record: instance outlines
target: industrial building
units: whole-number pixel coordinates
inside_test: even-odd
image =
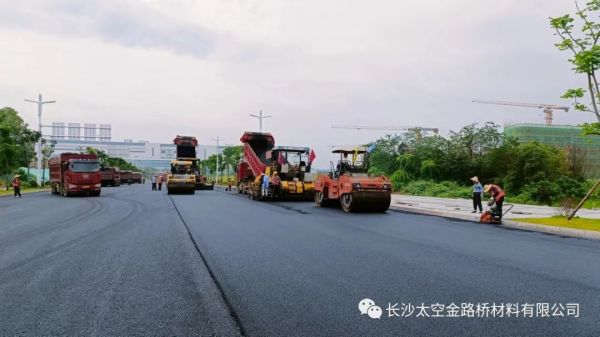
[[[600,176],[600,136],[589,136],[583,135],[581,127],[565,125],[557,125],[525,124],[513,124],[504,126],[504,133],[515,138],[520,142],[531,142],[536,141],[543,144],[553,145],[561,148],[570,149],[574,148],[579,149],[585,158],[587,175],[591,177],[596,177]]]
[[[133,140],[115,141],[81,140],[61,139],[56,139],[55,154],[85,151],[89,146],[103,151],[112,157],[120,157],[128,161],[141,168],[161,169],[168,169],[170,166],[170,161],[176,157],[176,149],[174,144],[169,144],[153,143],[146,141],[131,141]],[[204,159],[213,154],[216,154],[217,150],[216,145],[198,145],[196,150],[200,159]]]
[[[153,143],[146,141],[135,141],[131,140],[113,141],[111,137],[111,124],[73,123],[55,122],[51,124],[51,133],[47,138],[56,141],[55,154],[59,154],[67,152],[78,152],[85,151],[89,146],[103,151],[112,157],[120,157],[141,168],[146,168],[162,170],[170,168],[170,161],[176,157],[176,148],[174,144],[169,144]],[[217,147],[214,145],[201,145],[199,144],[196,149],[199,159],[205,159],[209,156],[217,153]]]

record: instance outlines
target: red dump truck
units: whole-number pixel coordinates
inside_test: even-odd
[[[143,174],[140,172],[132,172],[132,183],[142,184],[142,180]]]
[[[124,184],[129,184],[129,185],[133,183],[133,175],[132,171],[121,171],[121,183]]]
[[[53,194],[59,194],[63,196],[82,195],[99,196],[101,191],[101,181],[102,179],[97,155],[93,154],[65,153],[51,158],[48,162],[50,174],[50,178],[51,190]]]
[[[118,168],[112,167],[105,167],[101,168],[101,178],[102,176],[101,182],[102,186],[120,186],[121,181],[120,176],[120,172]]]

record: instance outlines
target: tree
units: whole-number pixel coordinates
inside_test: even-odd
[[[600,89],[595,72],[600,68],[600,48],[597,44],[600,37],[600,23],[593,20],[600,15],[600,0],[592,0],[586,3],[585,7],[581,7],[575,1],[576,11],[573,17],[570,13],[562,16],[550,18],[550,24],[556,35],[560,41],[554,45],[561,51],[568,51],[572,53],[572,57],[568,60],[573,66],[574,73],[586,75],[586,80],[587,92],[591,100],[591,108],[577,100],[585,96],[586,90],[582,88],[572,88],[567,90],[561,97],[567,99],[573,99],[575,109],[594,113],[599,123],[594,123],[600,132],[600,115],[598,107],[598,103],[600,99]],[[575,32],[575,18],[578,18],[579,32]]]
[[[42,184],[44,183],[45,179],[45,173],[46,165],[48,161],[49,158],[54,154],[55,150],[56,141],[54,140],[50,140],[49,142],[44,139],[42,139]]]
[[[0,108],[0,174],[6,176],[14,172],[14,170],[20,166],[28,166],[34,155],[33,145],[40,137],[39,133],[29,129],[28,126],[18,114],[19,113],[10,107]]]
[[[142,172],[142,170],[136,166],[119,157],[109,157],[107,153],[101,150],[91,147],[87,147],[83,153],[96,154],[102,167],[116,167],[122,170],[127,171]]]
[[[399,169],[399,163],[396,159],[407,146],[403,143],[403,137],[398,135],[388,135],[375,141],[375,149],[369,156],[369,172],[376,174],[384,174],[391,175]]]
[[[549,145],[541,144],[537,142],[519,144],[514,154],[515,158],[510,168],[508,168],[505,180],[507,187],[513,191],[520,191],[522,187],[528,184],[545,183],[556,181],[558,178],[569,175],[567,161],[565,151]]]
[[[241,159],[243,150],[243,146],[239,145],[240,146],[233,146],[225,147],[222,152],[221,157],[222,162],[220,162],[221,168],[220,166],[221,172],[229,167],[233,168],[235,171],[235,168]]]

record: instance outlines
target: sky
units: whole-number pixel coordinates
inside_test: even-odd
[[[560,97],[567,88],[585,86],[585,79],[572,73],[567,53],[558,51],[547,18],[575,11],[572,0],[439,0],[421,1],[383,0],[362,1],[348,0],[167,0],[110,1],[88,0],[0,0],[0,106],[14,107],[31,126],[37,127],[36,106],[23,100],[36,98],[38,93],[58,102],[44,106],[44,125],[53,122],[112,123],[114,140],[128,139],[170,143],[176,134],[196,136],[201,144],[211,144],[217,135],[225,139],[221,144],[237,144],[244,130],[258,131],[258,121],[248,115],[261,111],[273,117],[264,120],[264,131],[272,132],[278,145],[308,146],[315,149],[318,166],[328,166],[330,146],[362,144],[387,134],[383,131],[332,130],[332,124],[438,127],[443,134],[471,123],[493,121],[501,125],[519,122],[544,123],[541,110],[476,104],[471,99],[486,99],[567,105]],[[567,113],[555,112],[555,124],[576,124],[593,120],[593,114],[571,111]]]

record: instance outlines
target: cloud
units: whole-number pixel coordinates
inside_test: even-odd
[[[40,92],[60,102],[48,109],[50,121],[103,122],[112,123],[115,137],[168,142],[175,134],[188,133],[207,143],[218,134],[235,144],[244,130],[257,129],[257,122],[247,115],[261,109],[274,117],[265,121],[266,130],[273,132],[279,144],[315,146],[326,167],[327,145],[365,143],[385,133],[330,129],[331,124],[415,125],[440,128],[443,133],[473,122],[493,120],[500,124],[508,122],[543,122],[540,110],[471,104],[473,98],[563,104],[559,97],[564,89],[584,85],[583,80],[571,72],[567,54],[557,51],[547,17],[572,12],[573,2],[538,0],[435,0],[426,2],[337,0],[321,1],[248,0],[88,1],[25,0],[11,6],[0,0],[0,101],[31,114],[32,107],[21,101]],[[573,124],[589,120],[589,115],[556,113],[556,123]]]
[[[88,0],[84,1],[70,0],[53,0],[31,1],[21,1],[18,6],[8,3],[0,3],[0,27],[27,29],[47,34],[54,34],[62,36],[85,37],[97,38],[108,42],[130,47],[138,47],[170,50],[175,53],[200,57],[206,57],[214,47],[214,35],[208,30],[194,24],[181,22],[155,11],[139,2],[125,1],[110,1]]]

